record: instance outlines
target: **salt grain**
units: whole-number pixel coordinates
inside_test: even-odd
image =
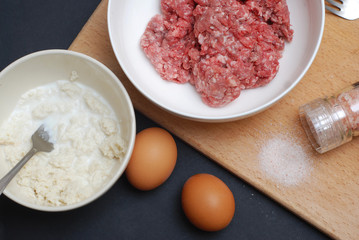
[[[300,184],[310,173],[312,166],[312,160],[305,151],[294,139],[284,136],[277,137],[269,139],[266,143],[262,145],[259,153],[258,158],[260,162],[260,166],[266,175],[276,182],[286,186],[291,186]]]

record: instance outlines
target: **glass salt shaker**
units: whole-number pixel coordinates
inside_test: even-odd
[[[300,119],[303,127],[313,147],[320,153],[326,152],[352,140],[353,137],[359,135],[359,82],[357,82],[330,97],[320,98],[313,101],[300,107],[299,110]]]

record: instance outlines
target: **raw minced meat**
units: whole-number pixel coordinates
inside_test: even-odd
[[[145,33],[142,38],[141,44],[147,55],[151,60],[155,68],[163,79],[179,83],[183,83],[187,82],[192,78],[190,59],[187,52],[195,46],[195,39],[193,34],[187,34],[187,31],[192,31],[192,25],[184,21],[178,22],[176,30],[172,31],[167,27],[172,26],[160,15],[156,15],[149,24]],[[187,24],[188,30],[185,30],[185,24]]]
[[[145,53],[163,79],[178,83],[190,82],[201,95],[202,100],[208,105],[214,107],[224,106],[238,97],[243,89],[253,88],[265,85],[274,78],[279,68],[279,61],[286,41],[292,41],[293,31],[290,27],[289,11],[285,0],[161,0],[162,15],[156,15],[150,21],[141,39],[141,45]]]

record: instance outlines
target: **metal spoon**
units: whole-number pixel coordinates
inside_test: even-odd
[[[53,149],[53,143],[49,141],[49,136],[48,132],[45,131],[44,126],[45,125],[41,125],[31,137],[33,146],[29,152],[0,180],[0,195],[1,195],[6,187],[10,182],[13,178],[27,162],[30,158],[34,156],[36,153],[40,151],[45,152],[51,152]]]

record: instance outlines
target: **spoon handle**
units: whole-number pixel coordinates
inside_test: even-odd
[[[13,178],[20,170],[32,156],[38,152],[39,151],[35,148],[33,148],[14,166],[0,181],[0,195],[1,195],[6,187],[10,182]]]

